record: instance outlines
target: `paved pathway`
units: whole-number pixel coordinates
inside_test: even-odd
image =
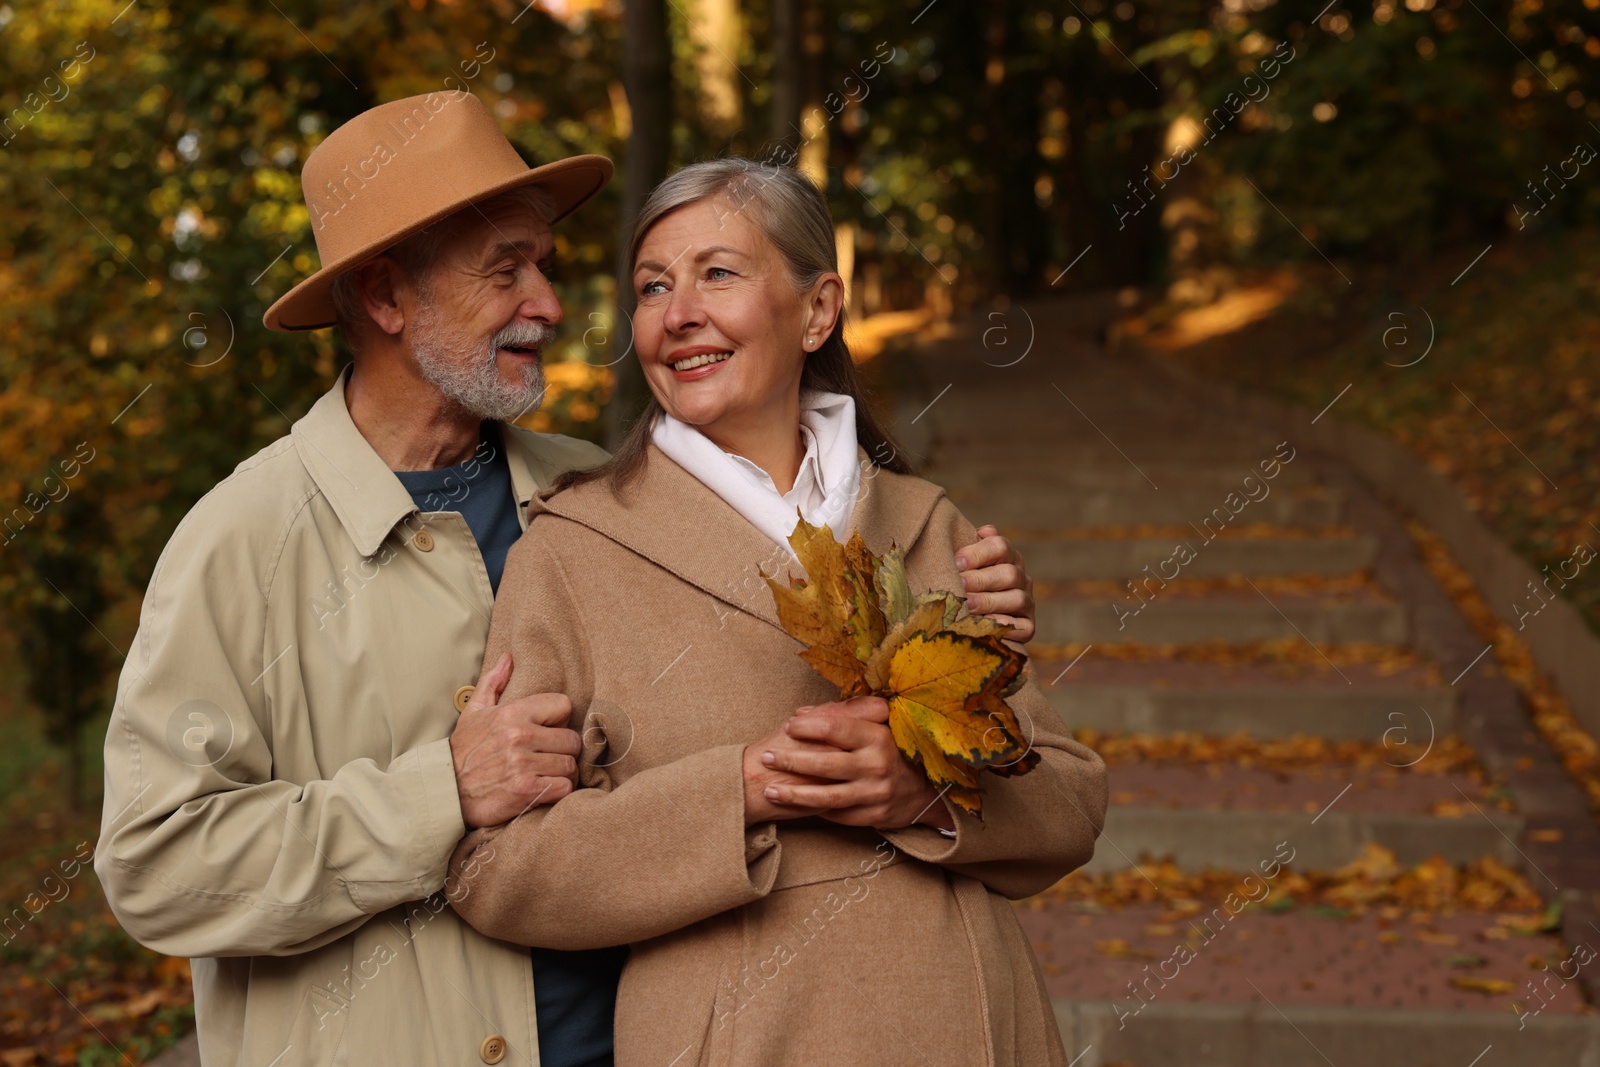
[[[1067,723],[1108,756],[1113,804],[1093,863],[1051,893],[1020,905],[1078,1067],[1249,1064],[1473,1065],[1600,1063],[1600,1020],[1585,1003],[1563,940],[1533,928],[1543,903],[1524,854],[1525,822],[1510,793],[1455,734],[1459,693],[1449,672],[1414,648],[1415,607],[1378,582],[1370,568],[1396,524],[1357,520],[1328,460],[1215,413],[1144,364],[1103,354],[1093,338],[1113,307],[1108,299],[1083,297],[982,314],[965,334],[925,347],[917,388],[899,401],[909,444],[974,522],[993,521],[1021,544],[1041,590],[1034,669]],[[1403,904],[1359,901],[1361,890],[1417,864]],[[1343,878],[1331,905],[1310,889],[1325,874],[1354,863],[1370,878]],[[1460,909],[1444,887],[1470,877],[1489,907]],[[1285,891],[1236,913],[1223,898],[1257,897],[1272,886]],[[1439,907],[1416,907],[1418,887],[1432,879]]]

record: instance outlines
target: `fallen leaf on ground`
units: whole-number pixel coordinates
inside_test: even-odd
[[[1522,875],[1489,856],[1456,867],[1437,855],[1410,867],[1398,864],[1390,851],[1372,844],[1353,862],[1335,871],[1298,871],[1285,865],[1271,881],[1269,896],[1255,906],[1272,913],[1300,906],[1335,909],[1358,915],[1373,911],[1393,917],[1402,908],[1419,924],[1430,923],[1435,915],[1456,911],[1495,912],[1495,924],[1481,935],[1493,939],[1506,938],[1513,929],[1520,934],[1543,936],[1550,918],[1545,905]],[[1052,901],[1077,902],[1107,909],[1154,902],[1170,910],[1159,919],[1172,922],[1219,905],[1231,894],[1242,894],[1243,873],[1209,868],[1198,872],[1184,871],[1169,859],[1154,861],[1146,858],[1132,868],[1100,873],[1075,872],[1022,906],[1042,908]]]
[[[1450,977],[1449,985],[1456,988],[1491,995],[1508,994],[1513,992],[1516,987],[1512,982],[1502,979],[1455,975]]]
[[[1459,953],[1446,957],[1445,964],[1451,968],[1471,969],[1483,966],[1488,963],[1487,957],[1474,953]]]
[[[1155,953],[1145,950],[1138,950],[1131,948],[1125,940],[1120,938],[1094,941],[1093,950],[1109,958],[1118,959],[1139,958],[1144,959],[1155,958]]]

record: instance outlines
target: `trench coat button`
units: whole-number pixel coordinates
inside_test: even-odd
[[[431,552],[434,546],[434,538],[425,530],[417,532],[414,537],[413,542],[416,548],[423,552]]]
[[[464,712],[465,708],[475,692],[475,686],[469,685],[465,685],[458,688],[454,695],[454,705],[458,713]]]
[[[485,1037],[480,1047],[480,1058],[487,1064],[497,1064],[504,1058],[507,1049],[506,1040],[500,1035],[496,1034]]]

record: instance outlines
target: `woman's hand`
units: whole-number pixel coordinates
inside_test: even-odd
[[[1027,642],[1035,635],[1033,581],[1026,573],[1020,553],[993,525],[977,529],[979,541],[958,551],[956,560],[967,595],[966,602],[969,613],[988,616],[1012,628],[1006,636],[1012,641]]]
[[[808,817],[819,813],[813,810],[787,806],[772,799],[769,790],[826,784],[823,780],[788,772],[762,758],[767,753],[785,753],[785,760],[792,754],[822,754],[831,750],[829,745],[801,741],[789,735],[786,721],[766,737],[746,747],[743,756],[743,776],[746,826],[767,822]]]
[[[764,788],[764,800],[797,816],[816,815],[841,824],[894,830],[919,823],[953,830],[954,822],[937,789],[901,755],[887,726],[888,706],[881,698],[867,697],[800,710],[781,728],[793,745],[750,746],[746,759],[754,752],[768,770],[805,781],[775,780]]]

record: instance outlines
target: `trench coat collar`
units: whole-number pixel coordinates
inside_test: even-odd
[[[421,511],[409,493],[352,422],[345,400],[345,389],[351,370],[346,366],[334,384],[292,428],[291,435],[303,463],[359,552],[366,557],[374,554],[401,519]],[[500,432],[520,517],[525,515],[527,505],[537,491],[549,483],[557,473],[534,450],[535,435],[501,425]]]
[[[546,511],[589,528],[738,610],[752,614],[782,630],[770,591],[760,574],[802,576],[792,559],[707,487],[651,444],[644,474],[618,498],[605,482],[591,482],[564,492],[538,494],[529,508],[532,517]],[[850,529],[832,531],[842,541],[858,528],[869,549],[881,555],[894,544],[908,550],[920,536],[944,491],[932,483],[867,466],[866,453],[857,447],[864,471]]]

